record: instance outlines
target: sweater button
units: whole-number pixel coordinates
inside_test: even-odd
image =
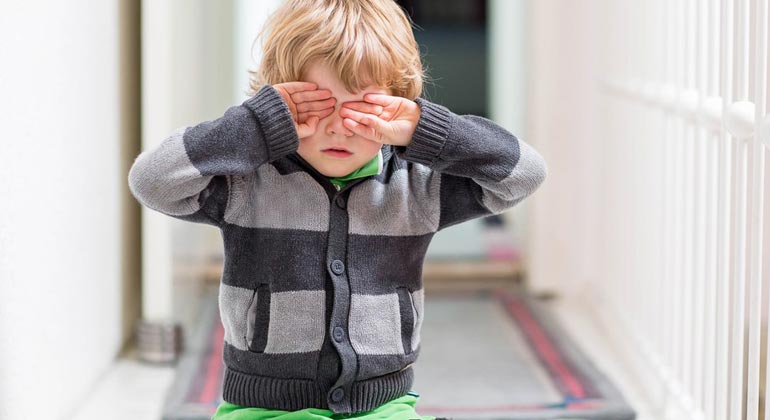
[[[337,197],[335,201],[337,206],[342,209],[343,209],[347,206],[343,197],[339,196],[340,197]]]
[[[344,271],[344,264],[342,261],[338,260],[334,260],[331,264],[331,268],[334,273],[338,275],[342,274]]]
[[[332,393],[332,400],[335,402],[339,402],[343,399],[344,395],[344,390],[341,388],[336,388]]]
[[[340,327],[339,326],[334,328],[333,334],[334,338],[337,342],[342,342],[344,338],[344,330]]]

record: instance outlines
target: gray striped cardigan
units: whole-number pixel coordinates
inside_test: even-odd
[[[354,180],[339,190],[296,153],[299,142],[288,108],[276,90],[268,85],[240,105],[228,108],[222,117],[177,130],[156,147],[137,156],[127,177],[132,194],[145,206],[174,218],[218,226],[223,239],[225,259],[219,294],[219,307],[224,329],[224,400],[239,405],[291,410],[314,407],[341,413],[363,413],[407,393],[413,382],[412,366],[419,354],[424,295],[421,276],[424,257],[431,238],[439,230],[473,218],[497,214],[514,206],[537,188],[546,177],[546,163],[534,149],[488,119],[471,115],[458,115],[421,97],[416,99],[422,113],[409,147],[383,145],[383,172]]]

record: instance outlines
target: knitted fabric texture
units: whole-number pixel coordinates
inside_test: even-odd
[[[414,100],[420,107],[420,117],[409,146],[382,145],[382,169],[378,174],[351,179],[339,190],[296,153],[299,141],[288,106],[272,86],[267,85],[241,104],[228,108],[220,118],[179,129],[135,159],[127,177],[130,190],[141,204],[171,217],[218,227],[223,239],[224,263],[219,292],[219,309],[224,328],[223,359],[225,366],[223,400],[237,405],[292,410],[314,407],[345,414],[371,410],[408,393],[415,379],[412,367],[420,353],[420,331],[424,317],[423,262],[428,245],[436,232],[461,222],[506,211],[536,190],[546,177],[546,163],[532,147],[490,120],[478,116],[453,114],[449,109],[420,97]]]

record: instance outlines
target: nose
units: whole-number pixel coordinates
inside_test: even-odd
[[[355,134],[343,125],[343,117],[339,115],[340,106],[338,103],[335,107],[334,112],[323,120],[327,120],[325,131],[327,135],[343,135],[347,137],[351,137]]]

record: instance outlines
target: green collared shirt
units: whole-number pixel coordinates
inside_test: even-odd
[[[341,190],[348,182],[354,179],[378,174],[382,172],[383,162],[382,151],[380,150],[376,156],[371,160],[358,169],[345,176],[329,178],[330,182],[334,184],[337,190]]]

